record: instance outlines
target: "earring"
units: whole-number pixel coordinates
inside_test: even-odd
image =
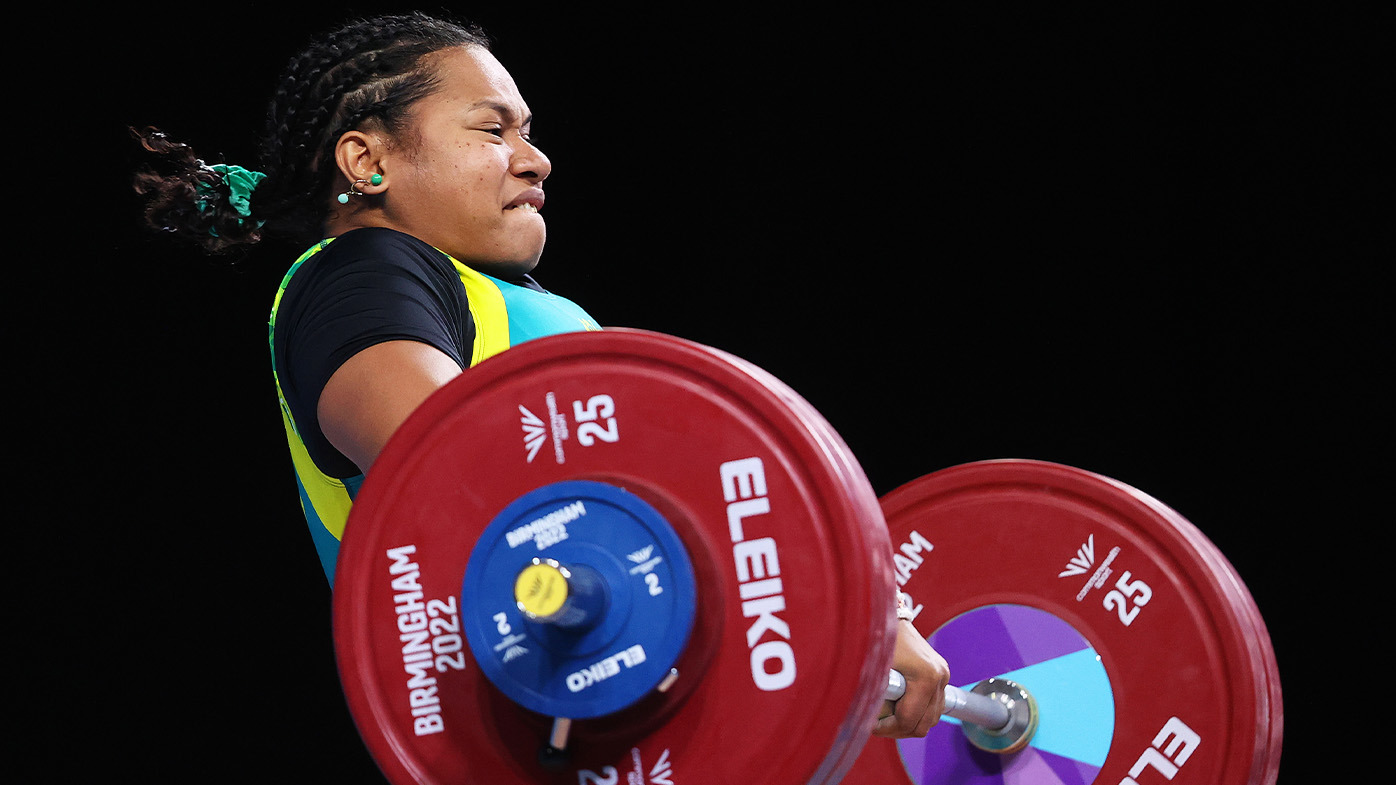
[[[352,196],[359,196],[363,195],[358,189],[359,185],[366,182],[372,185],[378,185],[382,183],[383,179],[381,174],[375,173],[368,179],[357,179],[352,183],[347,191],[338,195],[336,200],[341,204],[347,204]]]

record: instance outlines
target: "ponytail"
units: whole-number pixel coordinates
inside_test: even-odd
[[[155,127],[131,130],[132,134],[144,149],[157,157],[150,167],[138,172],[134,179],[135,190],[148,198],[143,220],[148,227],[194,243],[210,253],[223,253],[235,247],[260,241],[264,220],[255,216],[253,194],[266,177],[263,173],[224,164],[209,165],[197,157],[187,144],[173,141]]]

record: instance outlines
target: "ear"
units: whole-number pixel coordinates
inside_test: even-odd
[[[387,149],[386,139],[378,135],[358,130],[353,130],[343,133],[335,146],[335,159],[337,167],[346,179],[346,187],[360,180],[366,181],[358,184],[357,190],[363,194],[378,194],[387,189],[386,177],[377,185],[372,184],[371,179],[374,175],[383,175],[382,162]]]

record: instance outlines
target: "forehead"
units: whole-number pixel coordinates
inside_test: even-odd
[[[438,99],[452,108],[464,108],[485,102],[502,104],[523,116],[527,116],[527,108],[512,77],[500,62],[490,52],[479,46],[466,45],[448,50],[440,54],[436,65],[440,81],[440,88],[436,94]]]

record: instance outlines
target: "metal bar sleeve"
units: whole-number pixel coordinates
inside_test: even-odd
[[[992,731],[1006,727],[1010,721],[1010,714],[1007,706],[987,696],[969,692],[953,686],[945,686],[945,707],[944,716],[948,716],[978,725]],[[888,686],[884,694],[884,700],[897,701],[905,692],[905,679],[902,674],[895,670],[890,670]]]

